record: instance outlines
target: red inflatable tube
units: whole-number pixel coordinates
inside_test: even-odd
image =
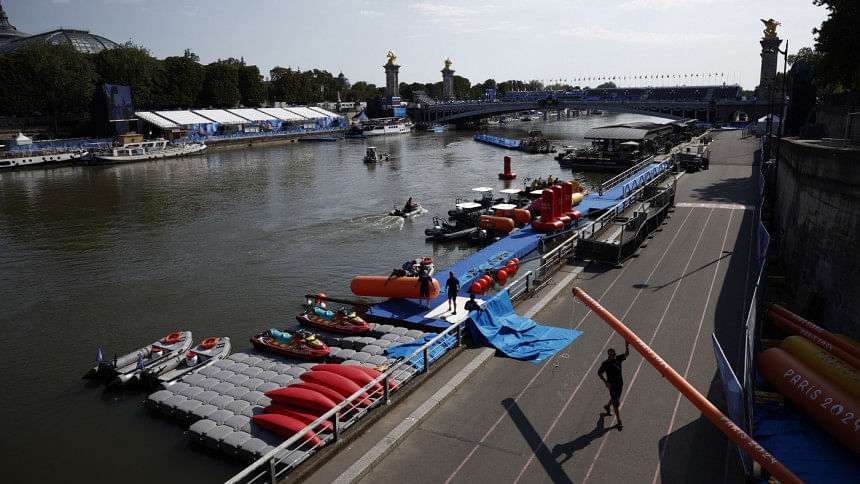
[[[860,360],[860,348],[848,341],[837,336],[809,321],[777,304],[772,303],[767,306],[772,314],[779,314],[785,318],[795,323],[799,326],[826,341],[832,345],[839,348],[848,353],[853,355],[857,360]],[[855,367],[860,368],[855,363]]]
[[[561,229],[565,224],[553,216],[553,212],[555,205],[553,190],[549,188],[544,188],[541,198],[541,215],[539,219],[532,221],[531,225],[534,230],[546,233],[553,232]]]
[[[350,288],[353,294],[360,296],[366,296],[400,298],[410,298],[415,299],[419,298],[419,292],[418,277],[396,277],[390,279],[386,277],[376,276],[357,276],[351,281]],[[430,299],[435,299],[440,294],[440,286],[437,280],[433,277],[430,290]]]
[[[770,348],[759,355],[756,365],[758,372],[816,423],[853,452],[856,456],[860,456],[860,404],[855,397],[816,372],[786,351],[779,348]]]
[[[511,172],[511,160],[510,156],[504,156],[504,172],[499,174],[499,179],[516,179],[516,174]]]
[[[839,346],[836,346],[822,336],[807,329],[794,321],[784,317],[780,313],[772,312],[768,312],[767,317],[787,330],[803,337],[811,341],[832,354],[850,365],[856,369],[860,369],[860,358],[856,357],[850,352],[846,351]],[[839,339],[834,336],[833,339]]]
[[[501,233],[510,233],[514,228],[514,220],[510,218],[485,215],[480,215],[478,221],[478,226],[483,229],[494,229]]]

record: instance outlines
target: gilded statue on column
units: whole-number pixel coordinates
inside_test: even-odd
[[[445,62],[444,60],[445,68],[446,69],[450,69],[451,64],[452,66],[452,60],[451,62],[450,58],[446,58]]]
[[[396,57],[395,55],[392,51],[388,51],[387,55],[388,59],[388,64],[389,64],[393,65],[395,61]]]
[[[764,31],[764,38],[773,38],[777,37],[776,28],[777,26],[781,25],[781,23],[771,18],[767,20],[759,19],[764,23],[765,27]]]

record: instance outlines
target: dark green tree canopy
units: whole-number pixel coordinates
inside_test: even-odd
[[[828,91],[856,91],[860,86],[860,31],[860,1],[854,0],[814,0],[814,4],[818,6],[825,6],[828,11],[828,17],[823,22],[820,28],[814,29],[813,33],[817,35],[815,49],[819,56],[815,65],[817,76]]]

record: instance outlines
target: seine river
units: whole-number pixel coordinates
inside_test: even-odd
[[[78,166],[0,171],[0,378],[7,389],[0,393],[3,468],[6,482],[154,482],[221,482],[241,469],[241,465],[190,447],[180,424],[148,415],[142,405],[147,393],[133,390],[110,390],[80,378],[94,364],[99,346],[107,357],[125,353],[176,330],[193,330],[195,343],[209,336],[230,336],[236,352],[250,348],[249,338],[265,328],[293,326],[305,292],[350,297],[349,282],[354,275],[386,275],[408,258],[433,256],[437,268],[445,268],[477,249],[466,244],[425,242],[424,229],[432,225],[433,214],[445,214],[457,197],[470,197],[473,186],[521,187],[525,177],[561,176],[594,186],[608,176],[563,172],[551,155],[530,155],[476,143],[468,131],[448,131],[326,143],[304,143],[207,153],[198,157],[107,166]],[[588,144],[581,137],[590,127],[657,118],[611,114],[490,126],[487,133],[521,139],[529,129],[541,129],[557,147]],[[411,196],[428,211],[408,221],[385,215]],[[362,163],[365,147],[373,143],[393,158],[374,166]],[[519,179],[505,183],[496,178],[508,154]]]

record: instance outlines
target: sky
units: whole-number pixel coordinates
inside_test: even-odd
[[[247,64],[257,65],[265,76],[275,66],[342,72],[352,82],[363,80],[384,87],[386,54],[392,50],[400,67],[399,82],[439,82],[446,57],[452,59],[454,72],[476,84],[490,78],[500,82],[508,79],[554,81],[593,86],[600,82],[577,82],[573,79],[592,77],[628,77],[614,82],[619,85],[639,85],[631,76],[709,74],[705,81],[735,83],[751,90],[759,82],[762,20],[772,18],[781,22],[776,33],[789,42],[789,53],[814,45],[813,28],[820,26],[828,11],[809,0],[589,0],[534,1],[514,0],[348,1],[312,0],[0,0],[13,26],[26,33],[35,34],[61,27],[83,29],[121,43],[130,40],[149,49],[156,58],[180,55],[189,47],[205,64],[220,58],[243,58]],[[676,81],[656,80],[651,83],[668,85]]]

